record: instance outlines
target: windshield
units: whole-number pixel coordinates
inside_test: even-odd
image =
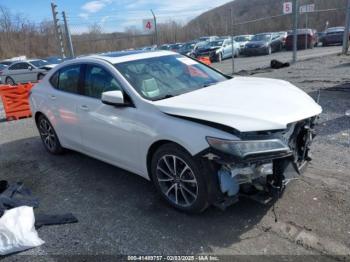
[[[237,42],[245,42],[250,41],[250,37],[248,36],[237,36],[239,37],[235,37],[234,40]]]
[[[197,48],[201,48],[207,46],[209,42],[205,41],[203,42],[201,42],[197,43],[195,47]]]
[[[218,46],[222,46],[223,42],[223,40],[219,40],[221,41],[215,41],[209,42],[209,46],[213,47]]]
[[[174,44],[169,46],[171,47],[168,49],[175,50],[180,49],[182,46],[182,44]]]
[[[327,33],[331,33],[342,32],[345,30],[344,27],[338,27],[334,28],[329,28],[327,31]]]
[[[259,35],[255,35],[252,39],[252,41],[270,41],[271,37],[271,34],[261,34]]]
[[[45,60],[34,60],[29,62],[34,65],[36,67],[40,67],[50,64]]]
[[[14,61],[1,61],[0,63],[4,65],[8,65],[7,66],[11,65]]]
[[[192,43],[190,44],[185,44],[179,49],[184,50],[193,49],[195,45],[196,44]]]
[[[115,64],[115,66],[118,70],[140,95],[146,99],[154,101],[179,95],[212,85],[228,79],[225,76],[198,62],[189,58],[179,55],[168,55],[166,56],[156,57],[132,61]]]
[[[168,45],[164,45],[159,48],[162,50],[168,50],[169,48],[169,46]]]

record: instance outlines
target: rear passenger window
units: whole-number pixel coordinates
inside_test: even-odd
[[[9,67],[9,70],[20,70],[27,69],[29,68],[29,64],[27,63],[17,63]]]
[[[80,65],[75,65],[71,66],[68,66],[64,68],[61,69],[57,72],[50,78],[50,82],[53,86],[54,87],[60,90],[71,93],[74,93],[78,94],[79,92],[79,85],[80,73],[81,69]]]

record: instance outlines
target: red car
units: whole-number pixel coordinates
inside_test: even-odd
[[[302,49],[313,48],[318,45],[318,40],[317,31],[313,29],[298,29],[297,32],[297,49]],[[285,45],[287,50],[292,50],[293,48],[293,40],[294,38],[293,31],[289,31],[286,39],[286,43]]]

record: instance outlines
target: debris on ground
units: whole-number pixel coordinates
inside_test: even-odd
[[[39,199],[32,196],[32,192],[21,183],[20,182],[11,184],[7,181],[3,180],[0,183],[0,255],[6,255],[42,245],[45,242],[39,238],[36,229],[46,225],[57,225],[78,222],[77,218],[71,213],[50,215],[41,213],[35,215],[33,209],[39,207]]]
[[[0,219],[0,255],[5,255],[26,250],[35,247],[37,247],[45,243],[42,239],[40,239],[34,225],[35,218],[34,217],[33,207],[23,206],[15,208],[8,210],[6,210],[3,215]]]
[[[272,59],[270,64],[271,68],[275,69],[279,69],[287,67],[291,66],[290,65],[289,63],[284,63],[279,61],[275,59],[273,61]]]

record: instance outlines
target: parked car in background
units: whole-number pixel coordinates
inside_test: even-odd
[[[0,65],[0,84],[2,84],[2,78],[3,70],[7,68],[8,66],[9,65],[1,64]]]
[[[184,43],[178,51],[178,53],[185,55],[190,55],[191,53],[194,49],[197,43],[196,41],[192,41],[194,42],[190,42]]]
[[[280,195],[290,180],[297,178],[310,159],[309,152],[314,136],[315,120],[323,109],[307,94],[287,81],[250,77],[230,77],[180,54],[167,51],[142,53],[134,51],[75,59],[59,65],[31,90],[30,101],[31,111],[45,149],[52,154],[62,153],[65,148],[77,151],[127,170],[152,182],[160,195],[169,205],[186,212],[201,212],[211,205],[227,206],[238,201],[239,193],[257,194],[269,192],[273,195]],[[129,191],[133,195],[143,193]]]
[[[333,28],[328,28],[325,32],[325,34],[322,40],[322,44],[323,46],[334,45],[341,45],[343,42],[343,37],[345,29],[344,27],[331,27]]]
[[[2,64],[0,64],[0,71],[8,67],[8,65]]]
[[[183,45],[183,43],[178,43],[174,44],[170,44],[169,46],[169,50],[168,48],[169,51],[178,52],[179,50]]]
[[[42,59],[48,62],[46,63],[53,64],[59,64],[69,59],[65,58],[64,58],[57,56],[52,56],[50,57],[49,57]]]
[[[48,71],[52,69],[52,68],[57,65],[48,63],[46,60],[35,59],[31,60],[28,60],[16,62],[13,63],[2,71],[2,78],[5,83],[10,85],[14,85],[18,83],[35,82],[42,79]]]
[[[318,40],[317,31],[313,29],[298,29],[297,32],[297,49],[302,49],[313,48],[318,45]],[[293,50],[293,46],[294,32],[289,30],[286,42],[286,50]]]
[[[199,41],[203,42],[201,41],[210,41],[208,42],[213,41],[214,41],[220,38],[217,36],[202,36],[204,37],[200,37],[199,40]]]
[[[4,60],[2,61],[0,61],[0,64],[8,66],[10,65],[15,61]]]
[[[200,41],[196,43],[193,49],[189,55],[189,56],[194,57],[196,57],[196,50],[197,50],[204,47],[208,45],[209,42],[207,41]]]
[[[282,31],[277,33],[280,37],[283,44],[283,47],[285,47],[286,41],[288,34],[288,32],[286,31]]]
[[[224,40],[213,40],[215,41],[208,42],[208,41],[203,45],[197,46],[194,51],[194,56],[197,57],[206,56],[210,56],[213,51],[215,54],[215,51],[223,46]]]
[[[240,50],[244,49],[246,44],[250,42],[254,36],[255,35],[237,35],[239,36],[235,36],[234,39],[235,42],[239,43]]]
[[[210,56],[211,61],[214,62],[220,62],[225,59],[228,58],[232,57],[232,39],[228,38],[224,40],[220,48],[216,49],[216,51],[211,53]],[[240,46],[238,42],[233,41],[233,51],[234,57],[238,57],[239,55],[240,50]]]
[[[170,44],[164,44],[160,46],[159,49],[160,50],[169,50],[170,48]]]
[[[151,45],[153,46],[146,46],[139,48],[139,50],[148,51],[153,51],[157,49],[157,46],[155,45]]]
[[[246,46],[242,51],[241,49],[241,54],[248,56],[251,55],[255,55],[264,54],[269,55],[274,52],[281,51],[283,48],[283,43],[279,34],[277,33],[261,33],[256,35],[255,35],[250,42],[246,44]]]
[[[323,42],[323,40],[326,34],[326,32],[317,32],[318,44],[322,44]]]

